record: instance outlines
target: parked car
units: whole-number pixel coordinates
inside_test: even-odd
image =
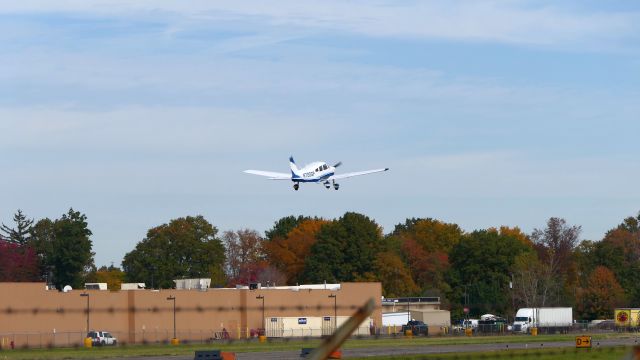
[[[90,331],[87,336],[87,337],[92,339],[92,345],[96,346],[111,345],[117,345],[117,339],[111,335],[111,333],[104,331]]]
[[[478,319],[465,319],[464,321],[463,319],[462,326],[465,329],[471,328],[474,333],[476,331],[478,327],[479,321]]]
[[[603,330],[615,330],[616,326],[615,325],[615,320],[611,319],[607,320],[603,320],[595,321],[597,320],[592,321],[593,325],[592,327],[596,329]]]
[[[428,327],[424,322],[416,320],[411,320],[405,325],[403,325],[402,329],[403,333],[407,330],[412,330],[412,334],[415,335],[423,335],[427,336],[428,334]]]

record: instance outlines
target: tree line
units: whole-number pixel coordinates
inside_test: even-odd
[[[580,240],[581,227],[569,224],[562,218],[552,218],[528,235],[516,227],[505,226],[465,232],[456,224],[429,218],[413,218],[399,224],[388,234],[372,219],[363,214],[348,212],[336,219],[302,216],[290,216],[279,219],[263,236],[253,229],[220,232],[202,216],[186,216],[152,228],[123,259],[121,268],[112,266],[96,268],[93,258],[91,235],[85,215],[72,209],[57,219],[42,219],[36,222],[18,210],[11,226],[3,224],[0,228],[0,281],[45,281],[60,289],[67,284],[80,289],[85,282],[107,282],[110,289],[118,289],[121,282],[143,282],[153,288],[172,288],[174,279],[207,277],[217,287],[260,282],[263,286],[305,283],[379,281],[386,297],[413,296],[437,296],[441,298],[442,308],[451,309],[453,319],[462,317],[464,307],[473,315],[488,313],[512,315],[518,307],[549,306],[573,306],[580,319],[611,318],[614,307],[637,306],[640,302],[640,284],[634,278],[640,268],[640,215],[626,218],[597,241]]]

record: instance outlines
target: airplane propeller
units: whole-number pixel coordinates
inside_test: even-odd
[[[335,168],[336,168],[342,165],[342,162],[340,161],[333,166]]]

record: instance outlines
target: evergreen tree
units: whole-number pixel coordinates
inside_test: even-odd
[[[9,227],[3,223],[0,227],[0,231],[6,235],[0,237],[4,238],[8,242],[16,244],[20,246],[25,246],[29,242],[30,238],[30,234],[31,228],[34,222],[34,219],[29,219],[24,215],[20,209],[18,209],[13,219],[15,226],[14,228]]]

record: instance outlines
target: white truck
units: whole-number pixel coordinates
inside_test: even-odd
[[[517,311],[512,328],[513,332],[529,333],[533,327],[537,327],[539,332],[550,333],[560,332],[565,333],[569,331],[573,325],[572,308],[568,307],[546,307],[542,308],[522,308]]]

